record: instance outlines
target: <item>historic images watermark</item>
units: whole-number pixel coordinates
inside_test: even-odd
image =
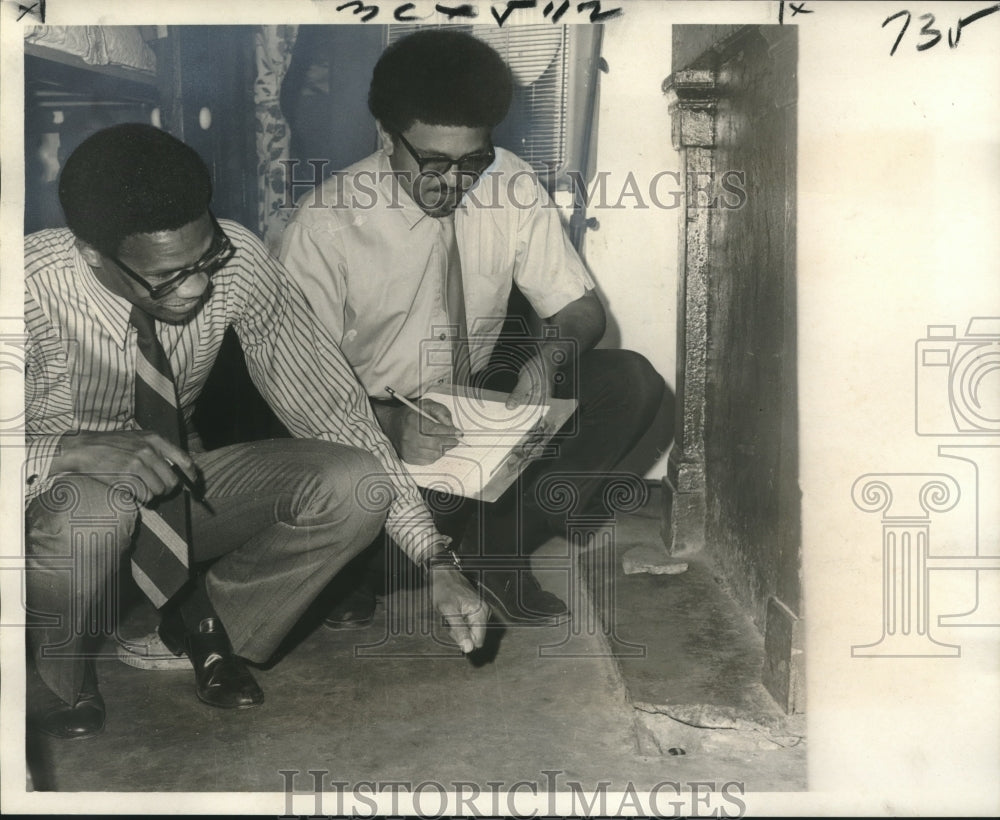
[[[363,170],[358,172],[330,171],[330,161],[325,159],[280,160],[283,196],[278,208],[293,209],[297,207],[369,210],[377,208],[402,209],[405,197],[414,198],[422,209],[433,211],[447,201],[451,191],[450,176],[431,171],[421,173],[412,178],[404,172]],[[682,207],[708,209],[736,210],[742,208],[748,201],[746,172],[729,168],[723,171],[686,171],[662,170],[648,176],[630,171],[623,175],[599,170],[589,182],[579,170],[566,173],[566,184],[574,193],[574,202],[591,210],[674,210]],[[509,173],[494,171],[480,176],[455,170],[457,186],[465,191],[463,200],[464,206],[490,210],[508,208],[528,210],[540,207],[559,207],[553,200],[539,196],[535,172],[522,169]],[[405,188],[400,184],[403,177],[410,182]]]
[[[613,790],[611,781],[589,783],[568,779],[564,770],[542,770],[538,779],[512,782],[486,781],[485,787],[473,781],[398,780],[349,782],[337,779],[326,769],[287,769],[278,771],[285,796],[284,818],[338,816],[366,817],[385,816],[415,816],[423,818],[454,816],[489,817],[514,816],[531,818],[553,816],[603,817],[625,815],[668,818],[683,817],[742,817],[746,814],[745,783],[738,781],[682,781],[664,780],[640,791],[631,781]],[[295,813],[297,801],[299,810],[308,806],[308,815]]]
[[[852,500],[861,511],[881,513],[882,547],[882,636],[874,643],[852,646],[853,657],[960,657],[962,646],[937,640],[932,633],[930,582],[942,571],[965,571],[975,574],[970,599],[942,604],[966,607],[960,612],[939,614],[936,627],[1000,627],[1000,515],[995,501],[1000,484],[1000,317],[973,317],[961,337],[954,325],[929,325],[926,337],[915,342],[915,431],[918,436],[957,439],[958,443],[939,444],[938,457],[964,462],[966,486],[954,475],[942,472],[870,473],[857,478],[852,489]],[[931,537],[933,519],[957,509],[962,503],[970,510],[972,525],[961,537],[964,547],[960,554],[934,552]]]

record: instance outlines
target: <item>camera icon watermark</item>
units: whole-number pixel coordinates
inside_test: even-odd
[[[20,443],[25,430],[24,408],[26,403],[18,391],[10,389],[11,377],[16,374],[20,376],[25,374],[25,334],[0,330],[0,446]],[[8,321],[0,320],[0,329]]]
[[[514,408],[500,409],[506,395],[518,385],[530,385],[534,396],[554,396],[561,399],[578,399],[580,352],[576,339],[562,337],[558,327],[548,325],[533,333],[523,318],[504,317],[477,317],[471,325],[468,338],[464,338],[457,324],[434,326],[430,337],[420,342],[417,377],[418,384],[428,386],[427,393],[447,392],[463,397],[453,408],[453,423],[476,443],[476,438],[521,438],[533,431],[538,421],[536,406],[529,401]],[[563,435],[574,435],[577,421],[574,415],[561,428]],[[468,365],[461,361],[467,355]]]
[[[1000,514],[995,499],[1000,496],[1000,317],[973,317],[963,336],[957,336],[956,325],[929,325],[926,337],[915,342],[915,434],[954,440],[937,446],[937,456],[947,459],[966,476],[966,487],[953,474],[922,472],[866,474],[856,479],[851,498],[860,511],[882,513],[882,635],[877,642],[852,646],[853,657],[960,657],[961,645],[937,640],[932,633],[932,627],[1000,627]],[[947,554],[932,551],[931,525],[963,504],[971,520],[958,539],[962,546],[949,548]],[[942,571],[965,572],[973,582],[965,599],[938,603],[936,625],[931,610],[931,583]]]
[[[974,317],[969,322],[964,336],[957,336],[955,325],[929,325],[927,331],[927,337],[916,342],[915,425],[917,434],[923,436],[964,435],[1000,436],[1000,317]]]

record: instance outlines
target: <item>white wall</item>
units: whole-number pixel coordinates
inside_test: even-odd
[[[915,432],[916,402],[932,371],[920,362],[917,345],[931,325],[954,325],[961,339],[971,317],[1000,317],[1000,150],[1000,56],[996,48],[997,19],[963,31],[959,47],[917,51],[913,25],[893,58],[888,53],[900,27],[874,38],[888,12],[877,4],[836,3],[823,6],[825,28],[800,26],[798,262],[799,386],[803,553],[806,578],[810,788],[909,797],[919,809],[885,798],[893,813],[959,813],[974,800],[994,813],[1000,797],[995,771],[1000,750],[1000,669],[996,628],[941,626],[937,616],[971,611],[977,603],[972,572],[926,572],[930,606],[924,612],[927,642],[915,624],[911,644],[890,658],[852,657],[852,646],[878,641],[883,631],[882,516],[927,516],[930,555],[946,557],[998,552],[997,500],[1000,496],[1000,436],[946,434],[923,436]],[[906,481],[938,472],[955,478],[961,491],[951,512],[941,512]],[[983,337],[978,397],[984,411],[997,418],[1000,372]],[[870,512],[851,494],[856,480],[871,473],[883,475],[894,506],[879,513],[877,491],[867,498]],[[1000,601],[993,573],[982,573],[981,621],[996,624]],[[938,381],[929,397],[943,410],[963,400]],[[950,4],[942,29],[979,8],[978,4]],[[961,657],[931,658],[930,639],[961,648]],[[938,453],[941,445],[960,445],[979,467]],[[921,799],[940,786],[939,799]]]
[[[602,207],[593,201],[587,215],[599,219],[599,229],[587,231],[585,254],[609,311],[609,328],[600,346],[630,348],[646,356],[673,389],[675,378],[675,332],[678,217],[682,208],[657,208],[649,195],[650,184],[659,171],[677,171],[680,159],[671,146],[669,109],[660,84],[670,74],[671,24],[657,4],[635,4],[625,18],[605,28],[602,52],[610,71],[601,75],[600,103],[596,148],[597,172],[607,172],[607,197]],[[672,421],[662,411],[648,434],[622,468],[643,470],[649,478],[660,478],[666,473],[666,454],[662,452]],[[667,207],[674,201],[675,179],[662,176],[656,189],[660,202]],[[630,172],[638,183],[641,204],[629,184]],[[655,455],[656,463],[649,467],[649,460]]]

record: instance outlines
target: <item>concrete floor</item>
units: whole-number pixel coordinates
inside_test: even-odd
[[[486,786],[488,781],[554,783],[560,792],[577,780],[587,792],[610,780],[612,790],[647,790],[662,781],[740,781],[748,792],[805,790],[805,743],[800,720],[783,717],[758,684],[762,642],[702,559],[678,575],[623,575],[620,558],[634,546],[659,546],[659,500],[654,492],[645,508],[600,531],[598,552],[612,557],[580,570],[566,539],[552,539],[535,557],[541,583],[569,599],[575,617],[562,627],[492,629],[487,647],[472,660],[434,638],[435,621],[424,612],[420,592],[403,589],[381,600],[375,624],[362,630],[332,632],[308,618],[280,661],[255,673],[267,696],[263,707],[237,713],[205,707],[195,698],[191,671],[141,671],[107,658],[98,662],[98,674],[109,712],[105,733],[87,741],[56,742],[29,736],[29,761],[36,790],[107,792],[185,791],[202,792],[282,792],[289,770],[303,773],[295,785],[309,785],[308,771],[323,771],[340,781],[474,782]],[[142,634],[156,624],[153,610],[141,606],[128,613],[123,634]],[[42,685],[29,669],[29,692]]]

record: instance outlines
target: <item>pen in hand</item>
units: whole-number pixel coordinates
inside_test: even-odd
[[[385,390],[391,397],[399,401],[405,406],[414,411],[424,418],[436,424],[441,424],[439,420],[410,400],[399,394],[392,388],[386,385]],[[463,432],[457,430],[456,436],[459,440],[464,442]]]
[[[205,497],[202,489],[176,464],[172,460],[164,458],[165,460],[179,477],[184,485],[186,489],[193,498],[205,507],[210,514],[214,515],[215,511]]]

